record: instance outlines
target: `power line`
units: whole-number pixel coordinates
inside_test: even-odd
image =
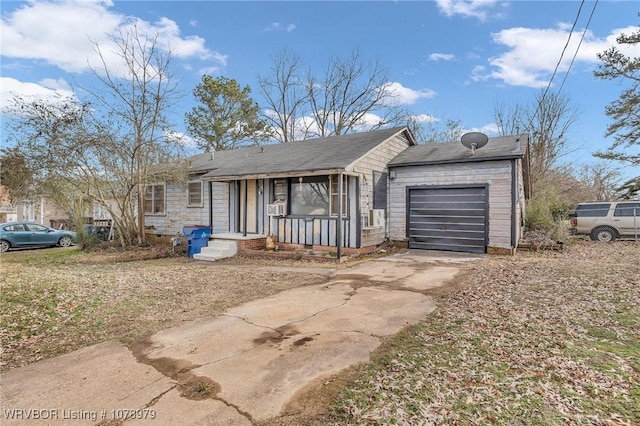
[[[550,79],[544,91],[542,96],[539,101],[536,110],[531,119],[527,127],[530,129],[533,122],[535,118],[538,114],[542,105],[551,86],[552,82],[555,77],[560,65],[561,65],[564,54],[570,42],[573,32],[577,25],[581,12],[585,0],[582,0],[573,24],[568,37],[567,41],[562,51],[559,59],[557,63]],[[577,56],[577,49],[576,54]],[[593,16],[593,10],[592,13]],[[584,38],[584,32],[583,35]]]
[[[592,19],[599,0],[596,0],[593,7],[590,15],[586,25],[583,31],[580,41],[565,75],[561,84],[558,91],[560,92],[562,89],[571,69],[585,36],[590,23]]]

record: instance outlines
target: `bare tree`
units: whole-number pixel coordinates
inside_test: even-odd
[[[335,57],[328,60],[327,64],[322,73],[317,74],[309,70],[303,78],[300,73],[301,62],[299,57],[285,51],[275,56],[270,75],[259,79],[260,88],[268,106],[265,119],[275,128],[281,143],[301,138],[323,137],[376,129],[387,125],[406,124],[408,116],[405,110],[397,101],[397,95],[390,83],[388,73],[377,61],[369,62],[363,61],[358,51],[354,51],[351,56],[345,59]]]
[[[112,216],[120,242],[124,245],[141,244],[146,240],[144,229],[145,189],[148,184],[180,179],[183,175],[176,160],[179,150],[177,144],[164,137],[166,127],[165,114],[172,104],[175,85],[170,79],[169,69],[171,54],[161,52],[156,38],[145,38],[134,26],[122,30],[113,40],[116,54],[122,62],[122,71],[118,72],[110,67],[99,45],[94,45],[102,64],[93,70],[102,86],[94,89],[84,88],[94,103],[72,99],[60,99],[55,102],[33,101],[18,98],[14,106],[14,120],[12,128],[19,149],[34,172],[41,188],[52,194],[59,192],[67,194],[71,200],[81,198],[102,205]]]
[[[410,120],[410,127],[418,143],[443,143],[455,141],[459,141],[464,131],[460,120],[446,119],[442,125],[440,121],[430,122],[417,124],[414,131],[412,120]]]
[[[309,70],[306,84],[311,116],[315,125],[305,137],[323,137],[348,133],[357,130],[373,130],[406,117],[406,113],[396,102],[397,95],[390,87],[388,74],[378,61],[364,62],[356,49],[346,60],[336,57],[330,59],[321,76],[316,76]],[[366,119],[369,114],[374,114],[379,117],[373,121]]]
[[[592,164],[584,165],[578,171],[579,180],[585,188],[584,192],[589,194],[589,200],[598,201],[607,201],[617,198],[616,189],[619,185],[620,176],[620,172],[604,162],[600,162]]]
[[[275,135],[279,142],[284,143],[291,142],[296,139],[296,129],[301,123],[303,105],[307,102],[307,96],[304,84],[299,74],[301,72],[300,57],[284,49],[272,56],[273,63],[268,77],[259,76],[258,80],[260,89],[266,101],[267,110],[263,111],[263,118],[275,131]]]
[[[157,182],[153,170],[157,170],[159,163],[167,162],[176,152],[176,143],[166,139],[164,132],[167,128],[166,113],[177,100],[176,82],[172,78],[170,65],[172,58],[171,52],[163,53],[160,48],[157,34],[150,39],[140,33],[135,25],[122,30],[113,39],[116,54],[125,66],[123,77],[113,73],[99,44],[94,44],[101,66],[91,69],[102,83],[102,90],[88,91],[108,112],[110,116],[125,124],[120,132],[113,135],[114,143],[122,146],[126,155],[125,165],[129,166],[127,171],[136,178],[123,190],[136,197],[136,212],[126,209],[126,214],[137,217],[137,224],[134,228],[139,245],[146,241],[144,226],[145,198],[145,189],[147,184]],[[132,177],[126,174],[127,182]]]
[[[529,151],[531,161],[530,174],[531,183],[534,195],[538,185],[543,181],[545,176],[559,167],[561,158],[569,153],[567,149],[568,134],[578,117],[578,110],[571,105],[570,99],[559,94],[550,92],[540,92],[532,106],[515,105],[511,110],[507,110],[503,105],[497,105],[495,112],[496,122],[502,134],[528,133],[531,137]]]

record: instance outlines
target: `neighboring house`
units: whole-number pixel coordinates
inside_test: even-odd
[[[50,226],[57,229],[69,227],[69,212],[60,206],[54,201],[45,197],[39,197],[33,200],[23,200],[13,204],[0,197],[0,222],[35,222]],[[84,217],[85,223],[90,224],[108,222],[112,219],[106,208],[95,202],[88,207],[84,213]]]
[[[16,221],[22,221],[35,222],[58,228],[56,225],[62,221],[68,220],[67,212],[58,206],[53,200],[46,198],[39,198],[32,200],[24,200],[16,204]]]
[[[160,234],[171,235],[190,225],[204,225],[212,228],[214,238],[237,240],[240,249],[265,247],[265,236],[273,234],[281,248],[300,250],[309,249],[354,252],[367,252],[389,239],[407,241],[410,247],[427,248],[418,243],[422,238],[406,227],[406,223],[414,223],[419,215],[409,204],[416,202],[418,188],[427,185],[469,185],[483,189],[485,226],[476,231],[484,235],[481,252],[494,248],[509,251],[516,247],[520,232],[525,183],[522,164],[529,140],[522,135],[518,140],[518,151],[514,151],[516,137],[493,139],[474,155],[458,144],[416,146],[411,132],[405,127],[356,134],[202,154],[191,158],[190,179],[187,184],[159,183],[146,188],[145,224]],[[452,245],[438,248],[466,251],[478,251],[476,246]],[[505,188],[518,188],[508,198],[504,197]],[[439,154],[428,154],[435,149]],[[425,159],[433,155],[433,161]]]
[[[4,186],[0,185],[0,223],[10,222],[17,221],[18,214],[16,205],[10,201],[10,198]]]

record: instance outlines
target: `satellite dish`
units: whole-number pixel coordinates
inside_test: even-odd
[[[469,132],[462,135],[461,139],[461,143],[472,151],[472,155],[475,155],[475,150],[484,147],[488,142],[488,136],[480,132]]]

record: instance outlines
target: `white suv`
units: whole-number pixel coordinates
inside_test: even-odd
[[[620,201],[616,202],[598,202],[580,203],[577,208],[574,215],[571,220],[571,232],[576,235],[589,235],[592,240],[597,241],[613,241],[620,237],[633,237],[640,238],[640,201]]]

